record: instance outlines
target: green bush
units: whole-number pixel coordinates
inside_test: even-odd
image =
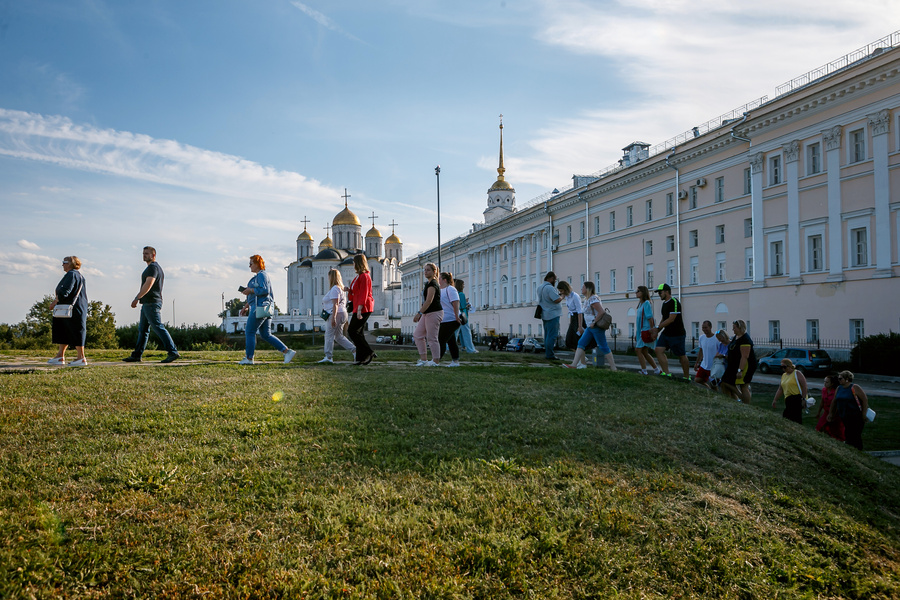
[[[886,375],[896,375],[895,357],[900,353],[900,333],[890,332],[865,337],[859,341],[851,351],[851,360],[852,370],[859,372]]]
[[[167,326],[166,328],[171,336],[177,348],[187,350],[226,350],[232,347],[228,342],[228,338],[217,325],[209,324],[202,325],[193,324],[177,327]],[[118,339],[118,343],[121,348],[134,348],[137,342],[138,330],[138,323],[116,328],[116,335]],[[148,345],[150,350],[150,344],[157,340],[152,331]]]

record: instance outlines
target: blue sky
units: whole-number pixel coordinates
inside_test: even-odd
[[[499,114],[503,113],[506,178],[516,187],[518,204],[616,162],[625,144],[638,139],[654,145],[764,95],[774,96],[775,86],[900,29],[900,0],[861,3],[760,0],[754,3],[702,0],[562,1],[540,0],[393,0],[373,1],[210,0],[138,2],[93,0],[0,0],[0,290],[0,322],[19,322],[36,299],[52,291],[61,275],[60,258],[73,253],[83,258],[90,297],[112,305],[120,325],[138,320],[129,303],[139,286],[141,246],[154,245],[167,275],[164,319],[181,323],[215,323],[223,292],[230,299],[249,277],[246,257],[257,252],[267,259],[280,306],[286,306],[283,267],[292,260],[304,216],[317,243],[342,204],[341,193],[348,188],[351,209],[363,220],[374,211],[385,237],[394,219],[407,257],[435,244],[435,166],[441,164],[442,235],[446,240],[482,220],[487,190],[496,178]]]

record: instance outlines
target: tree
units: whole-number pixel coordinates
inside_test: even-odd
[[[104,305],[101,301],[91,301],[89,304],[89,312],[87,318],[87,324],[86,347],[91,348],[101,348],[116,349],[119,347],[118,342],[118,338],[116,334],[115,315],[108,304]]]
[[[219,318],[225,318],[226,314],[233,317],[239,316],[240,310],[246,305],[246,301],[239,298],[233,298],[235,299],[228,300],[225,305],[225,311],[218,313]]]

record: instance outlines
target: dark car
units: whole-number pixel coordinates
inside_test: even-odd
[[[506,351],[519,352],[523,351],[524,338],[513,338],[506,344],[505,349]]]
[[[544,352],[545,348],[543,343],[543,339],[530,337],[525,339],[522,345],[522,352],[531,352],[533,353]]]
[[[783,348],[768,356],[759,359],[758,370],[763,373],[781,373],[781,359],[790,359],[800,373],[827,374],[832,370],[832,360],[826,351],[818,349],[809,350],[796,348]]]

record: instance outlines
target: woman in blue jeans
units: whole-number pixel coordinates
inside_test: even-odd
[[[247,298],[247,303],[240,313],[248,317],[245,329],[246,340],[245,349],[245,357],[238,363],[242,365],[254,365],[254,359],[257,331],[261,338],[283,353],[285,364],[289,363],[297,353],[289,348],[271,333],[271,316],[257,316],[257,308],[269,308],[274,309],[274,296],[270,280],[265,268],[264,258],[257,254],[250,257],[250,270],[255,274],[248,283],[246,287],[240,290]],[[273,309],[269,314],[275,314]]]
[[[599,298],[595,293],[594,283],[585,280],[582,290],[582,295],[586,298],[583,315],[585,326],[584,332],[578,342],[577,348],[573,362],[569,365],[562,365],[567,368],[579,369],[588,367],[582,361],[585,356],[587,344],[592,340],[597,344],[598,351],[605,355],[605,361],[612,372],[617,370],[613,355],[607,343],[605,330],[593,327],[592,324],[603,315],[605,311]]]

